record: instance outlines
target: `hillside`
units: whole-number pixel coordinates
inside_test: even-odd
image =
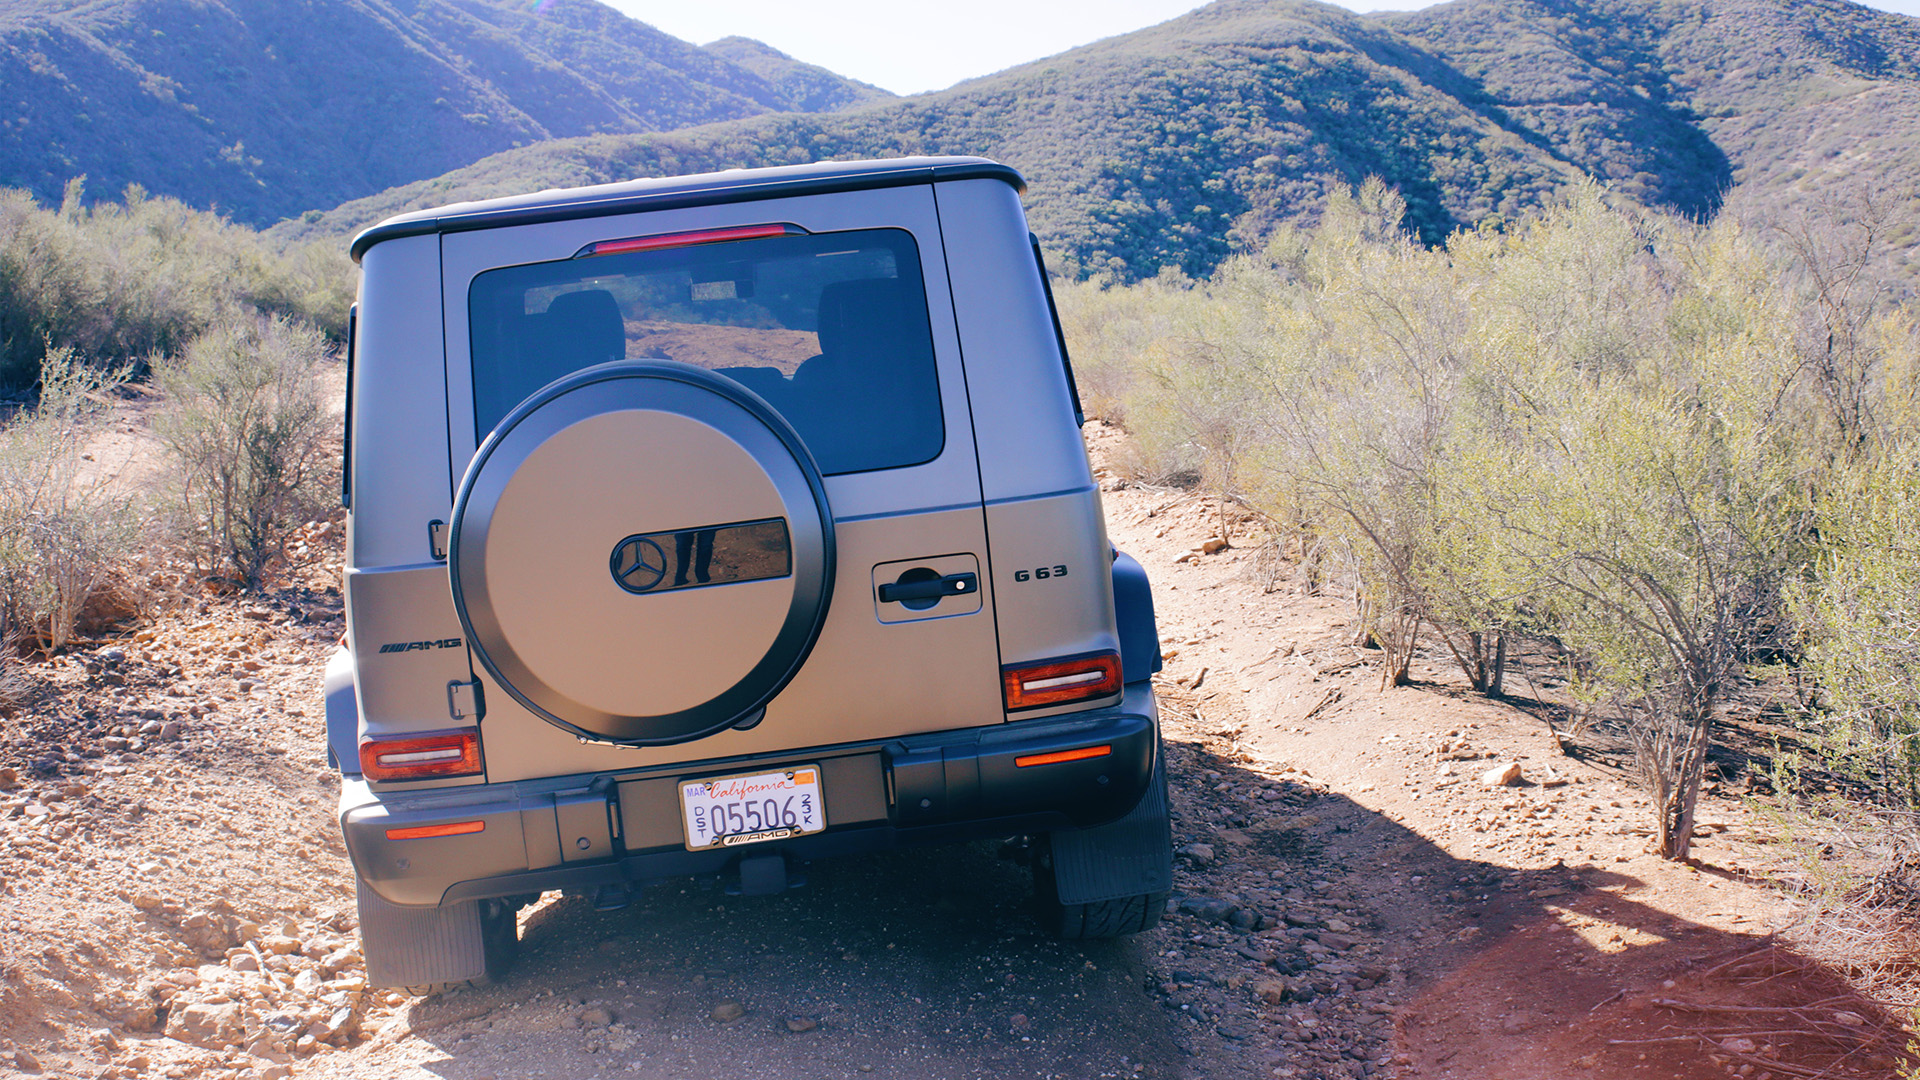
[[[1643,201],[1703,214],[1717,208],[1720,191],[1731,184],[1774,213],[1822,209],[1857,212],[1865,196],[1896,212],[1920,195],[1920,20],[1836,0],[1474,0],[1391,17],[1386,20],[1475,80],[1503,113],[1577,165]],[[1919,224],[1910,217],[1888,229],[1884,268],[1910,282],[1920,276],[1920,262],[1911,251]]]
[[[0,186],[26,188],[44,202],[57,202],[67,181],[84,173],[91,193],[114,197],[129,182],[260,225],[447,171],[510,148],[568,136],[664,129],[799,108],[831,110],[885,94],[749,43],[709,51],[671,37],[591,0],[557,0],[537,6],[513,0],[218,0],[0,0]]]
[[[1332,182],[1380,174],[1406,193],[1412,224],[1431,240],[1488,214],[1521,212],[1576,173],[1461,95],[1475,93],[1469,82],[1383,23],[1309,0],[1224,0],[1179,19],[934,93],[827,115],[770,116],[667,133],[566,140],[507,152],[455,172],[342,207],[288,234],[343,233],[402,210],[517,191],[680,172],[837,158],[935,153],[986,154],[1019,167],[1033,184],[1029,211],[1042,235],[1086,271],[1107,271],[1123,278],[1167,264],[1203,274],[1239,244],[1255,242],[1277,222],[1310,214]]]
[[[1282,221],[1313,221],[1328,185],[1380,174],[1408,198],[1408,223],[1431,242],[1453,229],[1528,211],[1582,173],[1599,177],[1625,196],[1698,216],[1714,213],[1731,184],[1767,206],[1803,206],[1826,196],[1855,197],[1862,184],[1896,202],[1913,194],[1920,171],[1919,21],[1835,0],[1460,0],[1415,13],[1367,17],[1309,0],[1222,0],[1182,18],[927,95],[862,106],[839,114],[766,116],[664,133],[566,140],[509,151],[435,179],[401,187],[280,230],[288,235],[345,234],[395,212],[513,192],[679,172],[836,158],[927,153],[984,153],[1020,168],[1034,184],[1029,208],[1039,234],[1079,272],[1148,277],[1164,265],[1203,274],[1233,250],[1256,246]]]

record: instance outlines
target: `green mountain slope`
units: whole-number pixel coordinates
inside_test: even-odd
[[[1719,192],[1736,183],[1744,196],[1777,211],[1826,206],[1823,212],[1844,211],[1868,196],[1890,207],[1920,199],[1920,19],[1868,9],[1844,0],[1471,0],[1386,19],[1474,79],[1509,118],[1548,141],[1572,162],[1642,200],[1702,213],[1717,207]],[[1890,238],[1889,267],[1896,277],[1920,277],[1912,221]]]
[[[259,224],[447,171],[502,150],[559,137],[677,127],[796,108],[796,84],[804,85],[806,108],[835,108],[871,99],[881,92],[804,65],[743,64],[661,33],[591,0],[562,0],[541,5],[492,0],[0,0],[0,186],[20,187],[55,202],[68,179],[86,173],[92,192],[114,193],[130,182]]]
[[[1203,274],[1232,250],[1257,246],[1281,222],[1314,219],[1329,185],[1379,174],[1408,198],[1410,224],[1429,241],[1456,228],[1528,211],[1582,174],[1600,178],[1626,197],[1704,217],[1739,183],[1744,198],[1791,207],[1865,189],[1893,202],[1913,200],[1920,175],[1920,20],[1872,11],[1841,0],[1460,0],[1419,12],[1369,18],[1309,0],[1222,0],[1170,22],[917,98],[868,103],[831,115],[769,115],[663,133],[565,140],[522,148],[283,227],[287,236],[349,232],[395,212],[535,189],[722,168],[914,153],[983,153],[1020,168],[1034,184],[1028,207],[1039,233],[1080,271],[1147,277],[1165,265]],[[1893,256],[1896,275],[1918,270]]]
[[[1278,222],[1313,213],[1331,183],[1382,175],[1408,196],[1411,223],[1431,240],[1492,213],[1522,212],[1577,173],[1552,152],[1460,95],[1479,91],[1431,54],[1380,22],[1309,0],[1224,0],[1188,16],[935,93],[823,115],[779,115],[658,134],[566,140],[506,152],[452,173],[343,206],[316,222],[282,227],[286,235],[347,232],[398,211],[512,192],[691,171],[840,158],[928,153],[979,153],[1014,164],[1033,182],[1029,211],[1041,234],[1085,269],[1127,276],[1169,265],[1202,274],[1239,244],[1255,242]]]

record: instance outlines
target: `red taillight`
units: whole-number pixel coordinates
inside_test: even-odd
[[[574,259],[743,240],[767,238],[788,235],[806,235],[806,230],[792,224],[765,224],[600,241],[587,245],[575,253]]]
[[[1007,711],[1018,711],[1100,698],[1119,693],[1122,687],[1121,663],[1116,652],[1103,652],[1089,655],[1004,667],[1003,672],[1003,692]]]
[[[368,738],[362,742],[359,749],[362,771],[368,779],[380,781],[409,780],[478,775],[483,771],[478,729],[467,729],[410,734],[405,736]]]

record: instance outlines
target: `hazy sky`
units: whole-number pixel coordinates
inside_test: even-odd
[[[678,37],[701,44],[733,34],[755,38],[797,58],[901,94],[933,90],[1096,40],[1162,22],[1202,5],[1194,0],[967,0],[962,4],[899,0],[603,0],[613,6]],[[1420,0],[1338,0],[1352,10],[1407,10],[1431,6]],[[1869,0],[1869,6],[1920,16],[1920,0]]]

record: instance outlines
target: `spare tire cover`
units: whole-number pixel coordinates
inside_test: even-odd
[[[698,738],[753,718],[798,673],[827,614],[835,563],[833,525],[818,469],[794,430],[760,397],[724,376],[678,363],[617,362],[580,371],[545,387],[509,414],[481,446],[463,479],[453,512],[448,560],[454,601],[474,653],[499,686],[541,718],[586,738],[655,746]]]

